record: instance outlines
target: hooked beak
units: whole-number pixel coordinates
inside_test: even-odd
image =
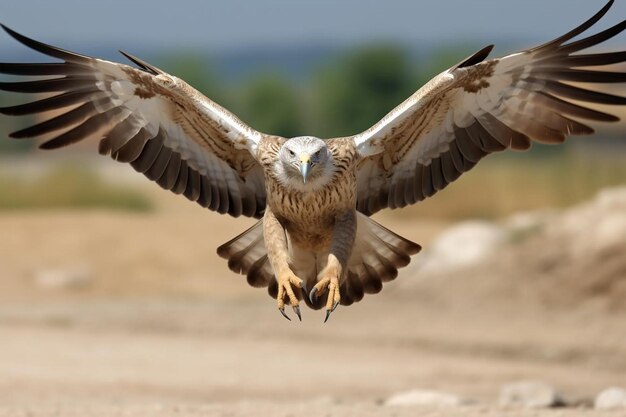
[[[310,155],[306,154],[301,154],[300,157],[300,170],[303,180],[304,183],[306,183],[307,178],[310,172],[310,170],[312,166],[311,159]]]

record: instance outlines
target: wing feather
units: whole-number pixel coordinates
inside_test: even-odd
[[[262,169],[256,158],[257,146],[266,136],[250,128],[229,112],[202,95],[183,81],[131,55],[124,53],[138,68],[77,54],[30,39],[2,25],[8,34],[26,46],[64,62],[42,63],[0,63],[0,73],[23,77],[36,76],[45,78],[0,82],[0,90],[24,93],[47,93],[47,97],[23,104],[0,108],[0,113],[14,116],[32,114],[48,117],[39,123],[10,134],[14,138],[27,138],[60,133],[40,145],[44,149],[56,149],[93,137],[100,139],[98,151],[120,162],[130,163],[133,168],[161,186],[213,210],[235,216],[261,217],[264,210],[266,197]],[[49,116],[46,112],[55,110],[57,115]]]
[[[614,115],[597,109],[595,105],[626,105],[626,97],[594,90],[594,85],[626,82],[626,72],[593,68],[601,66],[626,62],[626,51],[578,54],[583,50],[599,44],[626,30],[626,20],[596,34],[574,41],[570,41],[593,26],[611,8],[612,0],[594,16],[570,32],[541,46],[501,58],[484,61],[492,46],[482,49],[467,59],[436,77],[368,130],[352,137],[362,157],[357,175],[357,209],[368,216],[383,208],[400,208],[431,196],[469,170],[488,154],[508,149],[523,150],[530,148],[533,141],[551,144],[562,143],[569,135],[587,135],[594,132],[587,121],[614,122],[620,119]]]
[[[162,176],[163,176],[172,157],[172,151],[168,148],[162,145],[156,158],[150,167],[145,171],[144,175],[151,180],[159,182]]]

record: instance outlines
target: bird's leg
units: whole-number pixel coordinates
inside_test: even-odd
[[[263,226],[264,238],[269,260],[275,274],[278,284],[277,306],[280,312],[286,319],[291,320],[284,311],[285,305],[285,297],[289,299],[289,303],[300,320],[301,320],[301,315],[299,307],[299,302],[294,292],[293,286],[299,288],[303,288],[303,281],[295,275],[289,266],[289,256],[286,233],[284,227],[268,207],[266,210],[263,221]]]
[[[340,292],[339,287],[343,269],[342,265],[335,255],[331,253],[328,257],[327,265],[323,269],[318,275],[318,281],[309,294],[309,297],[313,303],[318,295],[328,291],[328,295],[326,305],[326,314],[325,321],[327,321],[332,311],[336,308],[340,301]]]
[[[337,216],[333,232],[330,251],[326,265],[318,275],[318,281],[309,294],[309,297],[313,303],[317,295],[322,293],[328,291],[325,322],[327,321],[330,315],[340,303],[340,282],[347,270],[347,266],[354,242],[356,234],[356,214],[353,209]]]

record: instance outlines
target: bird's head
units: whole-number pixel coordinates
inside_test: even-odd
[[[277,173],[280,180],[285,184],[302,190],[316,188],[326,183],[332,175],[333,169],[332,156],[325,142],[321,139],[309,136],[302,136],[289,139],[283,145],[279,153],[279,162],[277,168]]]

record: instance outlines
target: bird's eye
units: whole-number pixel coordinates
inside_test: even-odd
[[[316,159],[319,159],[321,155],[321,150],[317,151],[314,155],[315,160]]]
[[[295,153],[292,150],[288,149],[287,150],[290,157],[295,157]]]

